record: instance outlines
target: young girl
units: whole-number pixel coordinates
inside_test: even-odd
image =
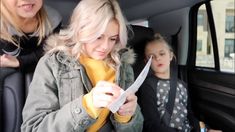
[[[177,131],[188,132],[192,130],[198,131],[198,122],[191,112],[188,103],[189,103],[188,98],[188,93],[186,88],[182,81],[178,80],[177,84],[176,93],[172,115],[171,115],[169,124],[165,124],[163,120],[163,116],[166,111],[166,105],[168,101],[170,86],[170,64],[173,59],[175,59],[174,54],[170,46],[161,35],[157,34],[154,38],[148,41],[145,47],[145,57],[147,61],[151,56],[153,57],[151,66],[152,72],[146,79],[138,92],[138,101],[140,105],[144,118],[144,126],[143,130],[147,132],[153,131],[166,132],[173,132]],[[153,84],[158,81],[157,85]]]
[[[19,71],[24,73],[27,72],[33,72],[34,69],[39,59],[43,53],[43,40],[51,33],[58,30],[60,26],[61,20],[61,16],[56,11],[51,8],[47,7],[43,8],[43,0],[10,0],[0,0],[1,7],[0,16],[1,25],[0,30],[0,110],[0,114],[2,114],[2,106],[3,100],[2,102],[3,85],[4,79],[9,75],[15,72]],[[2,126],[2,117],[0,116],[1,124]],[[18,86],[15,87],[19,90]],[[24,91],[21,92],[24,93]]]
[[[126,24],[117,1],[115,0],[82,0],[74,10],[69,26],[58,35],[49,38],[48,42],[48,46],[49,51],[39,62],[36,69],[23,112],[23,122],[21,130],[25,132],[39,131],[44,132],[57,132],[88,131],[92,132],[99,131],[104,132],[119,131],[126,132],[124,131],[133,132],[142,131],[143,118],[137,103],[137,98],[134,93],[129,93],[125,102],[116,113],[111,113],[107,107],[120,95],[122,91],[129,87],[133,83],[134,79],[133,71],[130,65],[133,63],[133,54],[130,50],[125,48],[127,40],[127,33]]]

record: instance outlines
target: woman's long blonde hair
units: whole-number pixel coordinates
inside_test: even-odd
[[[125,47],[127,42],[127,27],[125,19],[122,13],[118,3],[116,0],[81,0],[80,2],[74,10],[71,18],[70,23],[67,29],[61,31],[61,33],[53,38],[58,40],[52,44],[54,48],[50,51],[59,50],[57,49],[63,50],[67,50],[73,56],[77,58],[79,57],[81,52],[82,52],[81,48],[82,44],[89,43],[94,41],[103,34],[108,24],[112,20],[116,20],[119,25],[119,39],[117,43],[114,47],[109,56],[105,60],[111,67],[116,68],[120,63],[118,52],[121,48]],[[50,41],[47,42],[50,43]]]
[[[0,22],[1,26],[0,38],[7,41],[12,43],[19,47],[18,40],[16,40],[14,39],[12,34],[7,30],[11,27],[14,28],[15,31],[19,34],[23,36],[25,35],[22,30],[21,30],[19,25],[17,24],[9,10],[5,5],[3,2],[3,0],[1,0],[1,13],[0,11],[1,19],[0,17],[1,24]],[[36,17],[38,21],[38,25],[36,30],[35,31],[37,34],[38,32],[39,39],[38,44],[40,44],[47,34],[46,33],[47,28],[51,29],[51,26],[49,21],[48,18],[47,14],[44,8],[43,7],[37,12]]]

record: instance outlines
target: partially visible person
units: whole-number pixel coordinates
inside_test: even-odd
[[[43,0],[26,1],[24,0],[1,0],[1,19],[0,17],[1,22],[0,49],[1,60],[0,67],[3,68],[18,68],[24,71],[29,69],[30,67],[34,68],[39,59],[43,54],[43,50],[42,48],[44,39],[51,33],[59,30],[61,22],[61,16],[53,9],[47,6],[43,7]]]
[[[1,109],[0,113],[2,114],[2,105],[3,83],[5,78],[9,75],[15,72],[19,71],[23,73],[28,72],[33,72],[39,59],[43,54],[43,44],[46,37],[50,34],[54,32],[59,30],[61,22],[61,17],[58,12],[53,9],[49,7],[43,6],[43,0],[0,0],[1,5],[0,20],[1,21],[0,36],[0,105]],[[0,120],[2,125],[2,115]]]
[[[135,132],[142,131],[143,117],[137,103],[137,98],[134,93],[129,93],[124,104],[119,109],[116,113],[112,113],[107,107],[116,99],[120,96],[121,93],[133,83],[134,79],[133,71],[131,65],[134,61],[134,54],[132,50],[125,48],[127,41],[127,26],[118,3],[116,0],[81,0],[73,12],[70,23],[67,29],[62,30],[60,34],[50,37],[47,42],[47,47],[48,53],[41,58],[38,64],[30,87],[29,92],[23,112],[23,123],[21,127],[21,131],[26,132],[72,132],[76,131],[81,132],[85,131],[92,132],[109,132],[113,131],[126,132]]]
[[[140,88],[137,94],[138,96],[138,101],[142,111],[144,118],[144,123],[143,132],[156,132],[154,131],[162,132],[200,132],[199,122],[194,116],[191,110],[190,106],[190,102],[188,94],[188,91],[184,82],[178,79],[176,86],[176,92],[173,105],[173,111],[170,117],[167,122],[167,118],[163,117],[165,113],[170,113],[167,110],[166,106],[169,100],[170,82],[171,81],[170,77],[170,64],[173,59],[176,59],[171,46],[167,42],[160,34],[156,34],[153,38],[148,40],[145,47],[145,62],[152,56],[153,57],[151,67],[150,73]],[[176,70],[172,72],[177,72]]]

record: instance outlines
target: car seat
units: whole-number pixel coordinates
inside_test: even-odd
[[[1,122],[3,126],[3,132],[20,132],[20,128],[22,120],[22,115],[21,115],[25,99],[25,90],[24,77],[23,73],[16,71],[15,72],[6,77],[4,82],[3,85],[4,90],[3,91],[3,108],[1,108],[3,113],[1,113],[3,116],[3,122]]]

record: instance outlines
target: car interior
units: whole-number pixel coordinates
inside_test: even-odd
[[[234,0],[227,0],[224,3],[219,0],[118,0],[128,23],[131,25],[131,29],[127,46],[134,49],[137,55],[135,63],[133,67],[136,78],[144,66],[143,50],[145,39],[152,36],[156,33],[161,33],[169,42],[172,45],[177,57],[177,67],[178,77],[187,84],[193,110],[198,119],[205,122],[211,128],[221,130],[224,132],[235,132],[235,77],[234,54],[235,50],[234,19]],[[4,132],[19,132],[22,121],[22,117],[21,113],[27,96],[28,87],[32,78],[32,73],[28,74],[22,74],[17,72],[5,78],[4,87],[4,110],[3,108],[4,116]],[[80,0],[44,0],[45,4],[57,10],[62,16],[63,20],[62,27],[66,28],[69,23],[69,19],[73,10]],[[232,31],[224,29],[224,36],[229,38],[223,38],[217,28],[219,28],[218,20],[224,18],[225,28],[227,29],[227,17],[229,23],[230,17],[225,16],[233,16],[233,24]],[[216,14],[215,9],[222,9],[221,5],[226,9],[223,17],[215,18]],[[202,56],[204,49],[202,48],[207,48],[205,52],[207,56]],[[221,48],[220,44],[228,47]],[[205,39],[200,40],[204,35]],[[220,39],[224,39],[222,44]],[[224,55],[222,60],[220,57]],[[204,63],[203,59],[207,60]],[[214,63],[208,63],[212,61]],[[206,44],[204,45],[204,40]]]

